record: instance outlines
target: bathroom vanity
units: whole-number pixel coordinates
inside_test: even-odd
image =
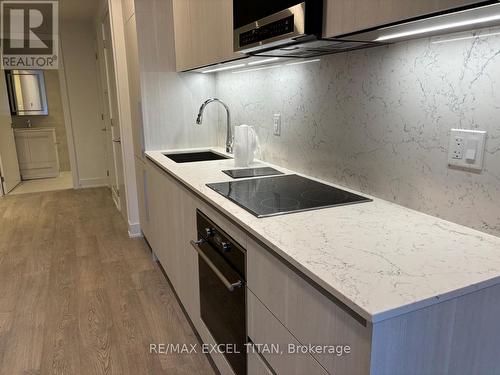
[[[55,128],[23,128],[21,129],[14,129],[14,134],[19,162],[19,166],[22,180],[26,180],[44,178],[55,177],[59,177],[59,160],[57,150],[57,143],[56,139]]]

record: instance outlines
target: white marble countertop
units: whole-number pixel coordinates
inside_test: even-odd
[[[147,151],[147,157],[198,194],[321,286],[330,293],[369,321],[374,323],[500,283],[500,238],[493,236],[363,194],[374,202],[329,208],[266,218],[257,218],[237,205],[210,189],[204,184],[233,180],[220,170],[235,168],[233,159],[195,163],[175,163],[161,153],[168,151]],[[259,162],[255,165],[269,165],[286,173],[295,173],[271,164]],[[218,152],[222,149],[211,148]]]

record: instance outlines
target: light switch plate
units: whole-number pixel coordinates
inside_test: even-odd
[[[466,169],[477,170],[483,170],[483,163],[486,137],[487,131],[455,129],[451,129],[451,135],[449,149],[448,164]]]
[[[281,134],[281,114],[279,113],[277,113],[273,115],[273,134],[277,136],[280,136]]]

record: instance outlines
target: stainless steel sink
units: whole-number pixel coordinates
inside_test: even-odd
[[[175,153],[164,153],[163,155],[177,163],[186,163],[195,162],[210,161],[217,160],[230,159],[230,157],[216,153],[212,151],[199,151],[197,152]]]

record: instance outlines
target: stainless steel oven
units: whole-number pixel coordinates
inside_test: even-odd
[[[201,317],[217,344],[220,344],[226,358],[234,371],[238,375],[246,375],[247,369],[246,342],[247,344],[246,315],[246,251],[229,236],[225,233],[203,213],[197,210],[197,224],[198,240],[191,243],[194,248],[198,253],[199,263],[199,280]]]

